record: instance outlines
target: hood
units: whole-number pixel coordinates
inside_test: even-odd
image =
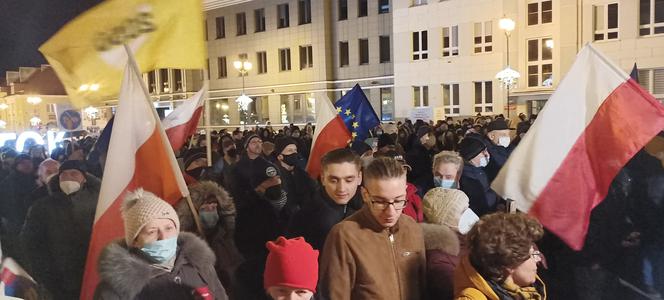
[[[166,272],[165,271],[152,267],[148,261],[143,258],[139,250],[128,248],[123,238],[114,242],[105,247],[100,256],[98,266],[98,271],[101,281],[109,285],[112,290],[121,295],[123,299],[134,299],[152,279]],[[181,267],[184,263],[188,263],[198,270],[205,269],[215,264],[215,255],[203,240],[190,233],[180,232],[178,238],[178,251],[174,269]]]
[[[218,211],[220,217],[232,215],[236,214],[235,206],[232,199],[224,189],[214,182],[210,181],[201,181],[196,184],[189,186],[189,191],[194,207],[198,210],[208,197],[214,197],[218,204]],[[186,200],[182,200],[175,207],[175,208],[181,223],[181,228],[185,229],[190,228],[194,229],[196,228],[190,209]]]
[[[446,253],[452,255],[458,255],[460,251],[460,242],[457,234],[451,229],[444,225],[421,223],[420,224],[422,228],[425,242],[425,250],[441,250]]]
[[[85,173],[86,182],[82,184],[81,190],[88,189],[88,190],[99,191],[101,186],[101,181],[96,177],[88,173]],[[48,183],[48,192],[50,196],[65,196],[60,187],[60,183],[59,176],[55,175]],[[73,195],[77,193],[71,194]]]

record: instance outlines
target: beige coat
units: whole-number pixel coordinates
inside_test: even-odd
[[[326,299],[352,299],[413,300],[422,299],[425,292],[426,276],[426,262],[423,235],[421,228],[412,218],[402,215],[394,227],[386,229],[376,222],[367,205],[359,211],[333,227],[326,240],[321,260],[320,276],[321,294]]]

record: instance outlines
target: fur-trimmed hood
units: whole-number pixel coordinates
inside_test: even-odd
[[[145,259],[140,250],[128,248],[123,238],[112,243],[105,247],[100,256],[98,266],[98,270],[100,277],[100,281],[105,284],[112,290],[124,299],[134,299],[144,288],[153,279],[165,273],[165,271],[154,267]],[[188,262],[198,270],[203,270],[215,264],[215,255],[205,242],[193,234],[184,232],[180,232],[178,238],[178,249],[175,264],[173,271],[181,267]]]
[[[457,256],[460,251],[460,244],[458,235],[448,227],[444,225],[421,223],[424,236],[426,250],[441,250],[446,253]]]
[[[196,184],[189,186],[190,195],[195,208],[198,210],[203,203],[210,197],[214,197],[218,203],[218,211],[220,217],[232,215],[236,214],[235,206],[232,199],[226,191],[216,183],[211,181],[201,181]],[[196,227],[189,207],[187,201],[183,200],[178,203],[175,208],[176,211],[180,220],[181,226],[186,231],[190,229],[194,231]]]

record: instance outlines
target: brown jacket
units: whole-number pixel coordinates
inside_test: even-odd
[[[321,260],[320,277],[321,293],[324,299],[340,300],[345,299],[377,299],[388,300],[392,299],[409,300],[422,299],[425,292],[426,276],[426,262],[423,236],[421,228],[412,218],[402,215],[394,227],[386,229],[376,222],[367,205],[362,209],[332,228],[326,240]]]

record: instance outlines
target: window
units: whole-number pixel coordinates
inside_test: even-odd
[[[298,3],[298,15],[299,25],[312,23],[311,22],[311,0],[299,0]]]
[[[380,88],[381,106],[381,121],[389,121],[394,119],[394,103],[392,93],[392,88]]]
[[[474,23],[474,53],[491,52],[492,50],[492,21],[488,21],[483,23],[481,22]]]
[[[206,68],[207,78],[205,79],[211,79],[210,72],[211,67],[210,64],[210,60],[208,59],[206,59],[206,63],[207,69]]]
[[[277,28],[284,28],[289,27],[289,6],[286,2],[285,4],[281,4],[277,6],[277,14],[278,12],[277,21]]]
[[[175,69],[174,71],[173,69],[173,75],[174,87],[175,87],[174,91],[176,92],[180,92],[184,90],[183,87],[183,73],[184,71],[179,69]]]
[[[215,20],[216,35],[216,39],[220,39],[225,38],[225,26],[224,17],[217,17]]]
[[[639,20],[639,35],[644,36],[664,33],[664,0],[640,0],[639,8],[640,12]]]
[[[428,99],[428,86],[413,86],[413,106],[416,107],[425,107],[429,106]]]
[[[226,78],[227,76],[227,63],[225,55],[224,57],[218,57],[217,64],[218,64],[217,68],[218,72],[218,78]]]
[[[205,36],[205,40],[208,41],[209,32],[208,27],[208,25],[207,20],[208,22],[207,18],[204,22]]]
[[[358,17],[364,17],[368,15],[368,0],[358,0]]]
[[[422,31],[420,32],[413,32],[412,36],[413,44],[413,60],[428,59],[428,48],[427,35],[427,31]]]
[[[312,47],[313,46],[310,45],[306,46],[300,46],[299,48],[300,62],[300,69],[312,68],[313,66],[313,58]]]
[[[596,41],[614,39],[618,38],[618,3],[613,3],[613,4],[593,6],[593,10],[594,34],[593,39]]]
[[[474,107],[475,107],[474,111],[477,113],[493,113],[493,106],[492,81],[481,81],[479,82],[474,82],[475,102]]]
[[[460,114],[460,107],[459,88],[459,84],[442,84],[443,96],[443,102],[444,112],[446,116],[456,116]]]
[[[378,14],[382,14],[389,13],[390,11],[390,9],[389,0],[379,0],[378,3]]]
[[[349,65],[349,45],[347,41],[342,41],[344,42],[339,42],[339,55],[340,67],[344,67]]]
[[[149,93],[151,94],[156,93],[157,88],[156,85],[156,71],[150,71],[152,72],[148,72],[148,83]]]
[[[390,37],[388,36],[379,36],[379,62],[381,63],[390,62]]]
[[[262,9],[258,9],[254,10],[255,30],[255,32],[264,32],[266,29],[265,12],[265,8],[260,8]]]
[[[664,104],[664,68],[657,69],[639,69],[638,73],[638,77],[640,85],[646,90],[652,94],[659,101]]]
[[[361,65],[370,63],[369,62],[369,50],[368,39],[359,39],[359,64]]]
[[[263,52],[257,52],[257,58],[258,68],[257,72],[258,74],[262,74],[267,73],[267,56],[265,51],[261,51]]]
[[[290,71],[291,69],[291,57],[290,50],[289,48],[285,48],[283,49],[279,49],[279,53],[280,71]]]
[[[347,0],[339,0],[338,2],[338,6],[339,20],[347,20],[348,16],[348,5]]]
[[[236,13],[237,36],[245,35],[246,33],[246,17],[245,13],[238,13],[237,15]]]
[[[528,25],[535,25],[548,23],[552,23],[552,0],[530,0],[527,7],[528,13]]]
[[[449,27],[443,27],[443,57],[452,56],[459,56],[458,39],[458,26],[453,26]]]
[[[413,0],[412,2],[412,6],[426,5],[428,1],[429,0]]]
[[[552,54],[553,40],[550,38],[543,38],[539,39],[527,40],[528,53],[528,57],[528,87],[548,86],[552,86]]]

